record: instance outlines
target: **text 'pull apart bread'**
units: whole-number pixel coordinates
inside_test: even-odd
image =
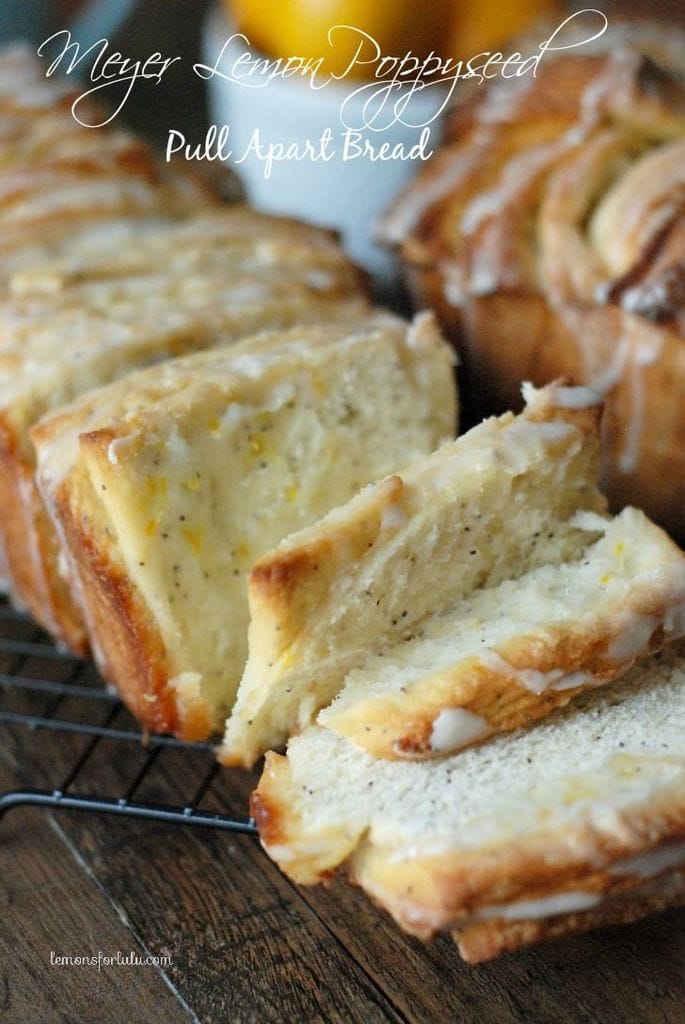
[[[540,391],[528,387],[525,413],[488,420],[428,458],[368,489],[309,529],[288,538],[257,562],[250,575],[249,659],[233,713],[228,721],[221,756],[225,762],[251,764],[269,747],[276,748],[340,694],[318,719],[379,757],[429,757],[450,751],[546,714],[584,689],[613,679],[642,656],[685,630],[685,555],[641,513],[629,508],[616,521],[599,515],[604,503],[596,487],[600,406],[590,391],[551,385]]]
[[[622,681],[583,694],[576,703],[529,727],[435,762],[395,762],[374,758],[332,731],[315,724],[290,741],[287,757],[270,753],[251,805],[265,848],[286,874],[303,885],[324,880],[340,867],[406,930],[425,939],[440,931],[453,931],[463,956],[472,963],[555,935],[631,920],[665,907],[685,903],[685,648],[677,644],[631,670]]]
[[[127,704],[146,727],[197,739],[224,725],[246,660],[248,611],[245,577],[252,563],[286,534],[307,525],[411,456],[419,457],[454,435],[456,404],[451,352],[427,314],[411,324],[382,312],[342,326],[327,324],[262,334],[231,347],[170,361],[93,392],[39,424],[31,433],[38,449],[38,479],[67,553],[72,590],[85,616],[96,660],[105,678],[115,682]]]
[[[330,234],[289,220],[260,215],[242,206],[234,206],[161,227],[136,239],[123,238],[98,254],[74,254],[21,271],[19,293],[0,304],[0,505],[4,511],[0,523],[5,539],[13,591],[42,625],[80,654],[85,648],[84,626],[57,569],[57,545],[34,482],[35,456],[28,432],[38,419],[92,388],[108,383],[134,369],[189,352],[228,343],[260,329],[359,316],[368,308],[359,275]]]
[[[675,29],[615,24],[596,44],[545,54],[535,74],[500,80],[478,90],[450,116],[445,144],[390,211],[381,230],[385,242],[397,248],[418,307],[431,307],[461,352],[467,401],[479,415],[516,407],[521,381],[542,385],[561,376],[598,391],[607,401],[603,429],[603,486],[614,508],[636,504],[678,539],[685,539],[685,266],[685,34]],[[601,14],[591,11],[595,30]]]

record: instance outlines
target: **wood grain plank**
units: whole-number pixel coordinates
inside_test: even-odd
[[[329,889],[301,887],[298,892],[320,919],[325,921],[358,962],[363,962],[398,1010],[409,1020],[422,1024],[427,1021],[460,1020],[490,1024],[631,1024],[685,1024],[685,911],[670,911],[637,924],[576,936],[501,958],[489,964],[470,966],[462,962],[452,941],[443,937],[427,945],[402,933],[385,913],[375,909],[362,893],[340,880]],[[232,814],[245,805],[252,781],[249,773],[232,773],[234,777],[230,786],[220,779],[215,791],[216,804]]]
[[[169,979],[200,1021],[220,1020],[249,1024],[285,1021],[380,1024],[401,1024],[402,1020],[382,994],[266,858],[253,838],[99,817],[61,814],[57,825],[141,944],[155,954],[172,956]],[[184,751],[166,751],[147,782],[147,799],[184,804],[212,763],[211,755]],[[41,784],[64,776],[73,757],[73,739],[43,735],[36,751],[35,737],[13,729],[4,746],[14,764],[21,764]],[[114,796],[125,792],[146,751],[103,740],[98,745],[75,788],[92,792],[94,787]],[[116,725],[126,726],[126,712],[121,712]]]
[[[103,965],[100,971],[90,966],[50,966],[50,955],[96,955],[99,950],[108,955],[135,953],[142,958],[147,954],[118,917],[104,896],[84,873],[49,824],[43,811],[14,811],[0,824],[0,1019],[15,1024],[57,1024],[93,1020],[93,1007],[97,1004],[97,1020],[103,1024],[112,1024],[143,1019],[152,1024],[189,1024],[193,1017],[180,1006],[155,966]],[[10,772],[0,764],[0,788],[4,790],[17,783]]]
[[[149,949],[172,954],[174,963],[168,972],[174,984],[201,1021],[225,1020],[248,1024],[289,1021],[308,1022],[398,1022],[402,1020],[349,957],[259,853],[250,839],[213,832],[199,835],[195,831],[96,819],[67,820],[63,827],[117,907]]]
[[[685,936],[682,913],[672,912],[634,926],[572,938],[475,968],[462,963],[452,942],[443,938],[427,946],[402,934],[386,915],[375,910],[362,894],[339,882],[330,891],[298,889],[285,880],[250,838],[105,819],[59,816],[60,827],[145,948],[175,957],[169,978],[200,1020],[263,1021],[409,1021],[421,1024],[458,1020],[474,1024],[667,1024],[685,1024]],[[169,750],[159,757],[137,794],[141,799],[185,804],[202,779],[210,763],[207,754]],[[98,744],[75,785],[76,791],[121,795],[147,755],[143,748],[104,741]],[[65,737],[40,739],[22,734],[8,742],[5,755],[36,780],[60,779],[86,741]],[[223,770],[204,800],[208,808],[244,816],[256,773]],[[72,701],[60,705],[59,714],[105,716],[104,703],[91,712]],[[38,659],[28,659],[21,671],[39,673],[51,669]],[[121,710],[115,724],[121,728],[132,724]],[[14,698],[29,707],[33,697]]]

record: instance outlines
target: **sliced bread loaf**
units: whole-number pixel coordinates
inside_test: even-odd
[[[96,658],[105,677],[115,682],[129,706],[146,726],[190,738],[205,736],[221,725],[231,706],[246,657],[248,615],[245,576],[251,563],[285,534],[304,526],[411,456],[425,454],[454,433],[455,399],[451,352],[428,315],[411,325],[389,314],[374,314],[352,324],[305,327],[263,334],[237,345],[170,361],[93,392],[40,423],[31,433],[38,450],[38,481],[67,551],[72,592],[84,612]]]
[[[57,572],[57,545],[34,484],[35,457],[28,430],[40,417],[91,389],[120,377],[134,369],[181,354],[231,342],[256,330],[327,319],[358,317],[368,308],[357,273],[330,234],[286,219],[271,218],[237,206],[177,224],[166,224],[134,240],[127,235],[94,253],[74,251],[53,262],[21,270],[15,290],[20,293],[0,305],[0,525],[4,533],[14,592],[42,625],[77,652],[84,653],[86,640],[82,620]]]
[[[677,644],[632,669],[620,682],[582,694],[576,702],[532,726],[440,760],[425,762],[390,762],[372,757],[329,729],[314,725],[290,741],[287,757],[270,753],[251,806],[266,850],[291,878],[306,885],[321,881],[344,864],[352,877],[409,932],[425,938],[440,930],[460,929],[465,954],[473,960],[558,932],[585,926],[621,919],[606,901],[625,894],[625,919],[684,898],[680,876],[685,861],[685,646]],[[651,879],[657,891],[646,892],[638,888]]]
[[[251,764],[269,747],[275,748],[308,723],[339,692],[348,673],[366,664],[381,665],[378,655],[397,645],[411,643],[428,621],[483,588],[491,588],[536,569],[582,558],[591,537],[599,537],[605,521],[590,524],[599,531],[588,534],[577,512],[602,510],[605,505],[596,487],[599,407],[587,390],[551,386],[539,392],[527,391],[528,403],[523,415],[490,419],[426,459],[368,489],[312,527],[290,537],[256,563],[249,578],[250,611],[249,658],[234,710],[228,722],[221,757],[225,762]]]

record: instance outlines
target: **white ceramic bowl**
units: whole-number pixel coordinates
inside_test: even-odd
[[[401,145],[406,153],[419,145],[424,129],[395,122],[381,131],[364,131],[362,141],[351,135],[345,154],[345,126],[341,120],[341,106],[362,83],[342,81],[328,84],[325,88],[313,89],[306,80],[276,78],[255,89],[214,75],[208,82],[211,121],[219,128],[228,124],[229,163],[234,165],[244,184],[250,201],[261,210],[287,214],[338,230],[350,255],[371,272],[381,291],[393,286],[395,271],[393,259],[373,241],[373,227],[377,219],[416,172],[421,158],[376,160],[357,155],[355,147],[368,138],[376,150],[386,142],[391,148]],[[228,70],[247,47],[244,40],[235,39],[225,46],[233,31],[219,8],[212,11],[205,25],[203,59],[208,67]],[[319,153],[319,141],[327,128],[331,134],[331,144],[324,151],[328,159],[292,158],[274,162],[267,177],[265,154],[270,144],[304,147],[308,139]],[[412,97],[411,119],[417,126],[429,121],[444,102],[444,93],[434,87]],[[346,125],[358,124],[363,114],[363,97],[354,96],[346,105]],[[439,122],[431,123],[422,152],[432,151],[439,140]],[[257,128],[263,156],[248,150]]]

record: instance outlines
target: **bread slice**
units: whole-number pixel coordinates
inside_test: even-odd
[[[658,879],[685,866],[685,647],[681,642],[635,667],[620,682],[581,694],[577,701],[534,725],[442,759],[415,763],[375,759],[332,731],[316,724],[289,742],[287,758],[270,752],[251,806],[266,850],[292,879],[313,885],[345,864],[350,875],[409,932],[425,938],[439,931],[460,929],[467,954],[474,960],[498,951],[493,927],[498,926],[503,949],[511,923],[536,920],[552,929],[565,917],[564,927],[576,927],[567,915],[607,908],[602,901],[648,879]],[[482,922],[488,923],[489,942],[475,943]]]
[[[587,528],[603,530],[603,536],[587,546],[576,561],[537,567],[519,578],[471,592],[455,604],[448,612],[423,624],[414,638],[405,638],[348,676],[339,695],[318,717],[319,723],[342,734],[377,757],[436,757],[539,718],[576,696],[584,688],[608,682],[624,672],[636,659],[685,634],[685,556],[665,534],[636,509],[626,508],[616,519],[606,520],[594,515],[587,517]]]
[[[339,692],[348,673],[370,662],[395,644],[411,643],[427,622],[481,588],[494,587],[537,568],[581,558],[590,537],[575,514],[582,510],[601,511],[605,505],[596,487],[599,409],[591,392],[552,386],[538,392],[527,390],[528,404],[522,415],[490,419],[425,460],[369,488],[311,528],[288,538],[257,562],[250,573],[250,656],[220,754],[224,762],[251,764],[267,749],[281,746],[290,734],[308,723]]]
[[[13,110],[10,118],[0,102],[0,288],[12,290],[16,271],[35,267],[52,254],[69,253],[83,236],[95,245],[109,241],[111,221],[116,232],[134,237],[150,225],[157,225],[212,209],[221,210],[219,199],[207,184],[162,163],[158,156],[140,140],[123,133],[96,132],[83,128],[75,135],[63,122],[75,123],[69,111],[44,110],[38,126],[33,125],[25,109]],[[2,144],[6,133],[15,138],[13,145]]]
[[[44,627],[80,654],[86,649],[83,622],[57,572],[57,546],[34,482],[35,459],[28,432],[37,419],[90,389],[107,383],[136,368],[177,355],[227,343],[259,329],[329,318],[358,316],[368,308],[360,276],[329,233],[285,219],[273,218],[236,206],[149,231],[131,242],[129,236],[97,252],[74,252],[17,274],[14,298],[0,305],[0,508],[14,592]]]
[[[285,534],[309,523],[410,456],[427,453],[455,431],[455,399],[451,352],[427,314],[412,326],[388,314],[376,314],[350,324],[295,328],[285,333],[265,333],[235,346],[171,361],[94,392],[38,425],[32,433],[38,452],[40,485],[64,539],[76,594],[80,594],[96,658],[105,677],[115,682],[128,705],[147,727],[189,738],[204,737],[222,724],[232,704],[246,657],[248,616],[245,575],[253,561]]]

